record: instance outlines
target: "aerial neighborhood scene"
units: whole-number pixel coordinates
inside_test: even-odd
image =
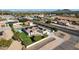
[[[0,50],[79,50],[79,9],[0,9]]]

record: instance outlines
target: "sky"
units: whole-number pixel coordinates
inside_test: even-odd
[[[15,12],[19,11],[23,11],[27,12],[30,11],[28,12],[33,11],[35,11],[33,12],[38,11],[53,11],[60,10],[58,9],[0,9],[0,10],[4,11],[2,10],[7,11],[17,11]],[[75,11],[79,11],[79,9],[70,9],[68,10]],[[59,9],[61,10],[63,10],[63,9]]]
[[[77,0],[0,0],[0,9],[78,9],[79,5],[79,1]]]

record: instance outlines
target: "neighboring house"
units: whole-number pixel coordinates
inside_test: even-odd
[[[25,24],[26,25],[31,26],[35,26],[35,24],[34,23],[30,21],[26,21]]]
[[[30,26],[34,26],[33,22],[30,22]]]
[[[15,19],[15,17],[11,15],[0,15],[0,16],[2,19],[13,20]]]
[[[39,28],[35,27],[33,27],[29,28],[31,27],[23,29],[24,32],[28,33],[29,36],[39,35],[43,35],[43,33],[39,31],[41,31],[42,30],[38,31]]]
[[[21,24],[23,23],[14,23],[13,26],[13,28],[22,28]]]
[[[0,27],[5,27],[6,25],[6,21],[0,21]]]
[[[16,20],[8,20],[5,22],[9,24],[12,23],[10,24],[14,23],[18,23],[20,21]]]
[[[66,19],[64,20],[75,21],[79,21],[79,18],[68,17],[62,16],[54,16],[54,17],[62,20]]]
[[[24,18],[31,20],[33,20],[33,18],[29,16],[25,16]]]

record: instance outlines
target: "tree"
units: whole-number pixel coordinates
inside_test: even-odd
[[[75,16],[77,18],[79,18],[79,14],[76,13]]]
[[[75,25],[77,24],[76,21],[72,21],[72,24]]]
[[[13,25],[11,22],[9,25],[12,29]]]
[[[49,19],[45,22],[48,24],[51,23],[51,19]]]
[[[19,35],[20,37],[20,33],[18,32],[14,32],[14,36],[13,37],[14,39],[19,41],[20,39]]]
[[[56,33],[57,29],[58,28],[52,28],[51,31],[55,31]]]
[[[24,16],[20,16],[22,17],[18,18],[19,22],[26,22],[27,19],[24,18]]]

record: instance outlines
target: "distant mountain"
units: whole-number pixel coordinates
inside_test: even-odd
[[[62,10],[59,9],[53,12],[62,13],[68,13],[73,11],[68,9],[64,9]]]
[[[0,9],[4,11],[8,11],[19,12],[40,12],[43,11],[41,12],[46,11],[55,11],[57,9]]]
[[[4,11],[8,12],[6,11],[11,12],[30,12],[28,13],[35,12],[48,12],[61,13],[79,13],[79,9],[0,9],[0,11]]]
[[[70,10],[75,11],[79,11],[79,9],[70,9],[72,10],[68,9],[0,9],[0,10],[7,11],[16,11],[14,12],[18,11],[22,12],[25,11],[23,12],[34,11],[34,12],[37,11],[64,11],[62,12],[68,11],[72,11]]]

